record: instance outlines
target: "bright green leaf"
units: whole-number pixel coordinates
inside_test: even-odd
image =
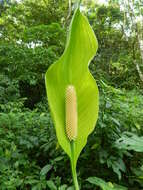
[[[115,146],[120,149],[133,150],[137,152],[143,152],[143,135],[142,137],[138,137],[138,136],[134,134],[129,132],[125,132],[121,137],[122,138],[120,138],[116,141]]]
[[[48,164],[46,165],[42,168],[42,169],[40,173],[40,175],[45,175],[51,170],[52,166]]]
[[[86,180],[90,183],[98,186],[101,188],[103,189],[101,190],[127,190],[127,188],[122,186],[120,186],[116,184],[114,184],[110,182],[106,182],[103,180],[99,178],[95,177],[90,177]]]
[[[57,188],[53,181],[52,180],[48,180],[47,183],[47,184],[50,189],[51,190],[57,190]]]
[[[86,144],[88,135],[92,132],[95,126],[97,120],[98,114],[98,89],[95,81],[88,68],[89,63],[96,53],[97,49],[97,41],[93,31],[91,27],[88,22],[87,18],[77,9],[73,17],[70,27],[69,33],[65,50],[63,54],[60,59],[51,66],[48,70],[46,74],[46,87],[48,99],[52,114],[55,125],[57,137],[60,144],[64,150],[69,156],[72,159],[70,142],[65,132],[65,91],[67,86],[71,84],[75,86],[77,97],[78,121],[78,134],[74,144],[74,164],[76,165],[77,160],[81,151]]]

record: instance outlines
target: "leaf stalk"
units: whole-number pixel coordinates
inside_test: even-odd
[[[75,151],[75,146],[74,141],[71,141],[71,164],[72,176],[75,189],[75,190],[79,190],[79,187],[77,178],[76,167],[74,157],[74,151],[75,153],[74,149]]]

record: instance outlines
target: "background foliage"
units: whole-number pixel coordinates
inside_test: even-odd
[[[62,53],[64,49],[68,24],[69,24],[73,11],[73,8],[69,17],[68,2],[65,0],[45,0],[41,1],[33,0],[26,0],[18,2],[9,0],[5,1],[0,1],[0,190],[16,190],[23,189],[42,190],[46,189],[57,190],[73,190],[72,182],[68,159],[57,143],[55,133],[51,119],[46,98],[44,81],[45,73],[48,68]],[[100,110],[98,122],[94,131],[88,140],[88,144],[83,151],[78,162],[78,171],[79,179],[82,189],[120,189],[139,190],[143,189],[143,100],[143,80],[142,76],[143,68],[142,30],[143,6],[140,1],[109,1],[108,5],[96,4],[91,1],[83,1],[81,8],[88,18],[96,34],[99,44],[97,55],[93,60],[90,69],[98,84],[100,92]],[[135,15],[138,19],[134,19]]]

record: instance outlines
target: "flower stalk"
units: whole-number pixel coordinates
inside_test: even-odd
[[[71,152],[72,156],[71,160],[71,164],[72,176],[75,189],[75,190],[79,190],[78,179],[77,178],[76,167],[74,159],[75,145],[74,141],[71,141]]]
[[[77,111],[77,100],[75,87],[72,85],[68,85],[68,87],[66,89],[66,102],[65,100],[66,106],[66,133],[68,138],[70,142],[71,150],[71,166],[73,182],[75,187],[75,190],[79,190],[78,179],[77,181],[76,167],[74,157],[76,156],[74,155],[75,149],[75,141],[77,137],[77,118],[78,120]]]

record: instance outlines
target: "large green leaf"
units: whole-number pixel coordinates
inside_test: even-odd
[[[115,142],[115,146],[119,149],[132,150],[136,151],[137,152],[143,152],[143,136],[140,137],[133,133],[129,132],[124,132],[119,139]]]
[[[85,181],[89,181],[88,182],[97,186],[101,187],[102,190],[127,190],[127,188],[116,184],[110,182],[106,182],[100,178],[96,177],[90,177]]]
[[[76,165],[77,160],[80,153],[82,149],[86,144],[88,135],[93,131],[98,115],[98,89],[95,81],[88,69],[89,63],[96,53],[97,49],[97,41],[94,33],[91,27],[88,22],[87,18],[77,9],[74,14],[70,27],[65,50],[63,54],[58,61],[51,65],[46,74],[46,87],[48,99],[54,122],[57,136],[59,143],[70,158],[72,157],[71,150],[70,142],[66,135],[65,128],[65,95],[66,87],[71,84],[75,86],[77,97],[78,123],[78,134],[76,139],[74,142],[74,164]]]

